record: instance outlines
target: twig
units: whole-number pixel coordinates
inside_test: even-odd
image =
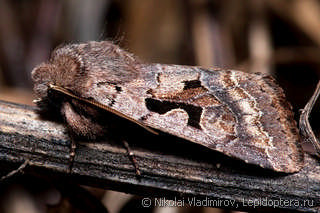
[[[22,172],[27,165],[29,165],[29,160],[25,160],[24,163],[21,164],[17,169],[13,170],[6,175],[5,175],[0,178],[0,182],[6,179],[8,179],[13,176],[20,172]]]
[[[315,90],[312,96],[302,111],[300,116],[299,127],[301,135],[302,136],[304,140],[312,142],[316,150],[318,155],[320,155],[320,145],[319,141],[314,134],[314,132],[313,132],[308,119],[314,105],[319,96],[320,92],[320,81],[319,81]]]
[[[6,174],[15,168],[18,163],[22,163],[29,159],[31,165],[24,168],[24,173],[50,178],[61,178],[68,179],[75,183],[120,191],[133,194],[138,194],[151,200],[152,204],[159,205],[160,199],[157,204],[154,197],[170,199],[184,199],[186,205],[193,201],[207,202],[207,206],[240,210],[253,209],[253,201],[260,207],[272,209],[277,208],[310,212],[318,212],[320,205],[320,196],[319,192],[320,178],[320,164],[317,158],[306,154],[305,159],[305,166],[300,172],[292,174],[282,174],[249,165],[192,143],[174,138],[153,135],[149,137],[144,129],[145,135],[140,134],[136,141],[130,141],[131,148],[138,162],[141,174],[138,180],[135,169],[120,141],[109,140],[102,142],[79,143],[76,152],[72,173],[67,173],[69,159],[70,141],[63,124],[41,120],[33,107],[9,103],[0,101],[0,165],[6,165],[6,172],[1,166],[1,173]],[[190,204],[195,206],[196,202]],[[145,139],[144,143],[140,142]]]
[[[132,152],[128,143],[129,142],[127,142],[124,140],[122,140],[123,144],[127,151],[129,157],[133,164],[134,165],[137,177],[139,177],[141,174],[140,170],[138,166],[138,163],[135,157],[133,152]]]

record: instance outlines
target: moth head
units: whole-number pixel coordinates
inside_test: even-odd
[[[78,79],[80,79],[80,67],[76,60],[69,57],[58,57],[60,58],[55,58],[46,63],[43,63],[34,68],[31,74],[32,79],[34,83],[34,90],[36,97],[35,102],[38,106],[42,107],[46,107],[54,101],[54,105],[61,105],[56,101],[60,101],[63,99],[51,100],[57,96],[52,96],[52,87],[57,86],[72,90],[76,87],[77,83],[79,83]]]
[[[34,82],[34,91],[38,100],[43,99],[47,96],[48,88],[49,84],[52,84],[53,82],[52,76],[51,74],[54,69],[55,69],[52,64],[46,63],[44,63],[34,68],[31,74],[32,79]]]

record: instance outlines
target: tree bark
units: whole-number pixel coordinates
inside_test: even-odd
[[[129,158],[125,148],[117,141],[108,140],[103,142],[99,141],[86,143],[78,142],[75,159],[71,173],[68,173],[70,139],[63,124],[40,118],[36,112],[35,107],[16,104],[0,101],[0,153],[1,173],[5,174],[27,160],[29,164],[22,170],[28,174],[71,179],[75,183],[140,195],[148,199],[155,205],[160,205],[164,198],[179,201],[196,206],[195,200],[199,205],[223,208],[238,209],[253,209],[255,204],[262,208],[295,210],[309,212],[316,212],[320,210],[320,169],[319,158],[305,153],[305,166],[300,172],[292,174],[283,174],[249,165],[198,145],[181,141],[177,138],[163,137],[158,144],[149,145],[153,143],[151,139],[159,136],[146,137],[149,144],[142,143],[137,141],[128,141],[137,160],[141,172],[141,176],[136,176],[135,169]],[[141,134],[139,138],[145,138]]]

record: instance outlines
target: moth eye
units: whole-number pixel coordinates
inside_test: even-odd
[[[41,97],[46,96],[47,92],[47,87],[45,85],[41,84],[37,84],[34,89],[38,97]]]

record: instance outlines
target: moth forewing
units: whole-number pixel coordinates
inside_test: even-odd
[[[157,87],[147,90],[153,96],[146,99],[146,104],[150,112],[146,117],[145,122],[152,127],[186,139],[236,158],[240,159],[252,164],[282,172],[295,172],[300,170],[303,165],[303,154],[301,148],[299,135],[290,105],[286,100],[282,90],[271,77],[259,74],[249,74],[238,71],[222,71],[213,69],[209,70],[200,68],[183,66],[177,71],[178,66],[160,65],[155,65],[150,70],[156,73]],[[181,85],[172,89],[164,88],[162,82],[172,81],[172,85],[164,86]],[[191,73],[188,79],[186,73]]]

